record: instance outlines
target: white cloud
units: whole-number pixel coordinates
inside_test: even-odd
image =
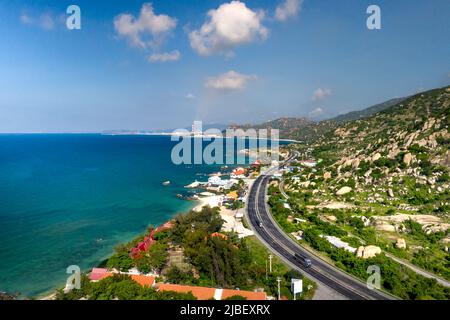
[[[41,28],[45,30],[51,30],[54,28],[55,24],[55,19],[52,15],[48,13],[44,13],[36,17],[34,17],[25,13],[24,13],[20,15],[20,22],[23,24],[31,26],[36,26]]]
[[[190,100],[195,99],[196,99],[196,96],[194,94],[190,93],[189,92],[186,96],[187,99],[192,99]]]
[[[268,35],[268,29],[261,24],[265,16],[263,11],[253,11],[246,6],[244,2],[232,1],[229,3],[225,3],[221,5],[216,9],[208,11],[208,19],[200,28],[189,33],[191,47],[201,55],[208,55],[216,53],[220,53],[232,56],[234,48],[240,45],[266,39]]]
[[[29,15],[25,14],[21,14],[20,17],[20,21],[24,24],[32,24],[33,22],[33,20]]]
[[[177,25],[177,20],[167,15],[162,14],[158,15],[154,13],[153,7],[151,3],[144,3],[142,7],[139,15],[137,18],[130,14],[120,14],[114,18],[114,28],[119,36],[128,39],[132,45],[143,48],[150,46],[158,46],[165,38]]]
[[[223,74],[215,77],[210,77],[205,83],[205,87],[222,91],[233,91],[240,90],[244,89],[249,81],[257,79],[257,77],[253,75],[246,75],[238,73],[232,70],[231,70]]]
[[[313,101],[323,100],[324,99],[330,95],[331,95],[331,90],[326,88],[319,88],[314,91],[312,98]]]
[[[318,107],[319,108],[316,108],[308,113],[309,116],[314,118],[315,117],[319,116],[320,115],[324,113],[322,112],[324,112],[322,108]]]
[[[149,61],[153,63],[156,62],[165,62],[176,61],[180,59],[181,57],[181,55],[179,51],[177,50],[175,50],[171,52],[157,53],[150,55],[149,60]]]
[[[53,29],[55,23],[53,17],[48,14],[44,14],[40,16],[40,25],[43,29],[48,30],[49,30]]]
[[[275,19],[281,21],[285,21],[292,17],[296,16],[299,12],[301,9],[301,5],[302,7],[303,0],[285,0],[285,2],[277,7],[275,13]]]

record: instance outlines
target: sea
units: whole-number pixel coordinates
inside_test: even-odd
[[[170,136],[142,135],[64,134],[2,134],[0,138],[0,291],[17,294],[22,298],[29,297],[35,298],[44,296],[63,286],[68,276],[65,269],[72,265],[79,266],[82,271],[87,271],[111,255],[116,245],[126,242],[143,233],[150,224],[158,225],[181,213],[190,211],[197,203],[180,198],[176,195],[189,196],[190,190],[183,187],[196,180],[207,181],[209,174],[219,171],[222,165],[190,164],[175,165],[171,159],[172,148],[179,142],[172,141]],[[170,181],[170,185],[163,185],[163,181]]]

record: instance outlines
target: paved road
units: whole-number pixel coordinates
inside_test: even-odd
[[[275,253],[282,258],[317,282],[322,284],[348,299],[357,300],[381,300],[394,299],[391,296],[379,291],[368,289],[366,284],[344,273],[335,267],[316,257],[312,256],[304,249],[287,236],[278,226],[271,216],[267,206],[266,193],[268,182],[271,176],[263,174],[256,179],[251,188],[247,203],[247,217],[256,235]],[[295,253],[309,257],[312,262],[312,266],[308,268],[304,266],[301,262],[294,258]],[[262,227],[258,226],[262,222]]]
[[[450,283],[449,281],[430,272],[410,263],[409,262],[399,258],[385,251],[385,255],[390,258],[399,263],[409,268],[418,274],[428,278],[430,278],[434,279],[443,286],[450,287]]]

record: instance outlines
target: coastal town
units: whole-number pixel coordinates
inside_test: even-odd
[[[260,267],[264,280],[258,285],[243,286],[254,289],[247,290],[231,284],[211,286],[193,285],[205,281],[195,281],[202,277],[192,258],[186,254],[187,248],[180,244],[175,244],[173,233],[182,218],[177,217],[157,227],[150,226],[147,233],[122,247],[103,265],[94,268],[84,275],[84,284],[96,285],[109,279],[130,279],[140,286],[153,291],[161,297],[174,298],[184,298],[202,300],[255,300],[292,299],[291,280],[303,281],[302,293],[297,295],[296,299],[310,299],[314,296],[315,284],[301,274],[289,268],[285,263],[270,254],[261,244],[246,220],[246,205],[250,188],[257,177],[266,170],[276,168],[274,179],[281,179],[284,173],[294,170],[288,165],[279,166],[278,162],[271,162],[255,159],[250,165],[233,167],[223,166],[219,172],[210,174],[206,181],[195,181],[185,186],[187,190],[196,191],[189,199],[198,202],[189,215],[216,215],[221,227],[207,232],[207,237],[214,241],[221,241],[229,243],[233,249],[246,251],[249,246],[256,248],[257,254],[265,256],[253,257],[254,253],[250,252],[249,259],[262,259]],[[65,288],[49,298],[64,299],[70,298],[87,299],[93,298],[88,294],[81,294],[74,289],[72,283],[68,283]],[[267,281],[277,281],[284,275],[282,294],[275,284],[275,289]],[[302,161],[302,165],[313,167],[314,160]],[[280,160],[288,156],[287,149],[280,152]],[[250,279],[244,279],[244,284]],[[163,185],[169,185],[168,181]]]

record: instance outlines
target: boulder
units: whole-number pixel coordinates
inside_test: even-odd
[[[323,179],[326,180],[331,178],[331,172],[325,172],[323,175]]]
[[[395,248],[402,249],[406,249],[406,242],[404,238],[398,238],[395,245],[397,247]]]
[[[392,189],[390,188],[389,187],[387,194],[388,192],[388,196],[391,198],[394,198],[394,194]]]
[[[381,248],[377,246],[371,245],[365,247],[364,246],[360,246],[357,250],[357,254],[356,252],[357,257],[359,257],[365,259],[371,258],[381,253]]]
[[[412,154],[410,153],[406,153],[403,158],[403,163],[408,166],[411,164],[412,158]]]
[[[352,162],[352,167],[353,169],[357,169],[359,167],[360,161],[360,160],[356,158],[356,160],[355,158]]]
[[[352,188],[347,186],[345,186],[341,188],[336,192],[336,195],[343,195],[348,193],[352,191]]]
[[[377,152],[377,153],[374,154],[371,158],[371,162],[373,162],[381,158],[381,154]]]

